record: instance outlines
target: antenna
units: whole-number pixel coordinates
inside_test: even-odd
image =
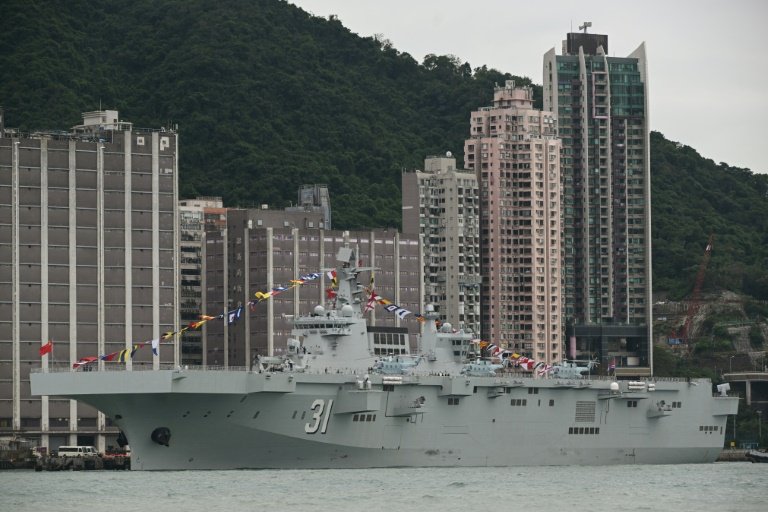
[[[583,24],[579,26],[579,30],[583,30],[586,35],[587,32],[587,28],[588,28],[592,26],[592,22],[585,21]]]

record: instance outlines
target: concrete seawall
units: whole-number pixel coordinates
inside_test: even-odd
[[[724,449],[718,457],[716,462],[747,462],[746,454],[747,450],[745,449]]]
[[[109,457],[96,456],[92,457],[65,457],[51,456],[38,459],[34,469],[37,471],[54,471],[71,470],[75,471],[86,470],[97,470],[110,469],[117,470],[130,469],[130,457],[125,456]]]

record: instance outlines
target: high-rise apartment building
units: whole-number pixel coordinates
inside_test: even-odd
[[[482,285],[482,330],[483,338],[541,361],[556,362],[562,358],[562,345],[560,217],[560,143],[557,137],[557,117],[549,112],[542,112],[533,107],[533,90],[529,87],[516,87],[513,81],[507,81],[503,86],[494,88],[493,105],[471,113],[470,138],[463,143],[466,166],[476,172],[480,186],[480,234]]]
[[[543,90],[544,110],[557,114],[562,145],[565,313],[568,326],[569,352],[585,355],[598,353],[605,368],[614,361],[619,368],[632,367],[637,374],[649,373],[652,363],[651,312],[651,227],[647,65],[644,43],[626,58],[608,56],[608,36],[599,34],[569,33],[563,45],[563,55],[556,55],[554,47],[543,56]]]
[[[174,131],[139,129],[120,119],[116,110],[83,113],[83,122],[69,133],[55,132],[21,133],[6,128],[0,134],[0,435],[19,433],[52,449],[65,444],[92,444],[102,450],[118,436],[102,413],[75,401],[30,395],[29,375],[34,369],[70,368],[83,357],[110,354],[159,337],[164,332],[178,329],[178,284],[177,135]],[[131,370],[137,365],[159,366],[160,362],[179,363],[178,345],[170,343],[160,346],[160,356],[154,356],[150,348],[139,349],[127,363],[99,361],[92,365],[125,364]],[[51,340],[53,351],[41,358],[39,348]]]
[[[516,87],[513,81],[507,81],[503,86],[495,87],[493,105],[471,112],[470,138],[465,141],[465,166],[475,171],[479,181],[480,205],[482,296],[482,313],[481,330],[483,338],[541,361],[558,362],[562,357],[562,322],[560,186],[560,143],[557,137],[557,117],[549,112],[543,112],[533,107],[533,90],[529,87]]]
[[[206,231],[216,231],[221,229],[220,214],[225,211],[221,197],[199,197],[195,199],[180,200],[179,204],[180,232],[179,259],[180,271],[180,325],[187,325],[191,322],[196,321],[203,310],[201,285],[202,251]],[[185,331],[180,337],[181,349],[181,363],[187,365],[202,365],[202,331],[190,329]]]
[[[449,152],[445,156],[430,156],[425,159],[424,171],[407,171],[402,174],[402,215],[403,233],[420,235],[423,252],[422,263],[424,276],[421,309],[431,303],[442,319],[461,329],[480,333],[480,283],[479,193],[477,179],[473,171],[456,169],[456,160]]]

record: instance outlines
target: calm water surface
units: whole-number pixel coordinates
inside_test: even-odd
[[[87,511],[112,512],[141,510],[151,512],[291,510],[372,512],[413,510],[450,512],[509,511],[517,510],[571,512],[582,511],[715,511],[768,512],[768,464],[717,463],[704,465],[580,467],[454,468],[423,468],[344,470],[309,470],[120,472],[116,471],[64,472],[0,471],[0,512],[22,511],[51,512]]]

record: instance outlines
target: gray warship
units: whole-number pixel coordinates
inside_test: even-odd
[[[130,444],[133,470],[284,468],[335,468],[705,463],[715,461],[722,448],[727,417],[737,412],[739,398],[727,396],[727,387],[721,386],[715,394],[708,379],[640,379],[627,381],[589,375],[588,368],[574,364],[560,364],[545,374],[515,371],[495,361],[480,357],[472,333],[456,332],[447,324],[438,325],[436,313],[428,311],[414,353],[406,336],[377,341],[364,316],[364,288],[356,281],[359,273],[370,269],[358,267],[355,248],[343,247],[337,257],[338,291],[334,307],[317,306],[310,314],[296,318],[283,357],[262,357],[253,368],[179,367],[148,371],[114,371],[38,370],[31,374],[32,393],[77,399],[101,410],[121,429]]]

